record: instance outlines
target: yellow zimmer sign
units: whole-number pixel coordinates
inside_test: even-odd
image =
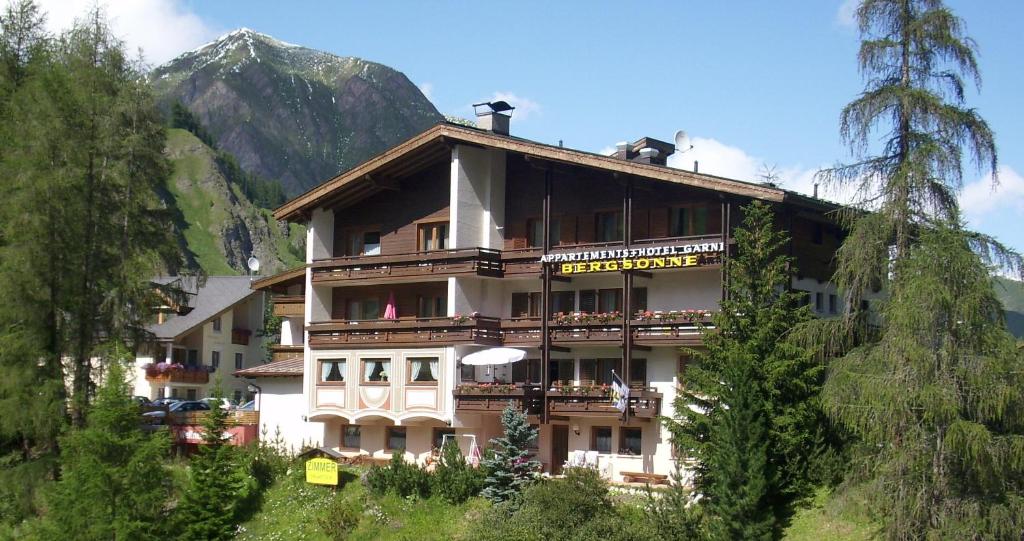
[[[306,470],[306,483],[328,485],[338,485],[338,467],[336,462],[330,459],[322,458],[315,458],[307,461],[305,466]]]

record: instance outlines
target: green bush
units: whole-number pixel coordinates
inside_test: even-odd
[[[482,470],[470,466],[456,443],[449,442],[443,446],[440,461],[432,476],[431,482],[433,494],[441,497],[452,504],[459,504],[474,496],[479,494],[483,487],[484,477]]]
[[[363,503],[356,498],[351,497],[336,497],[332,498],[325,514],[318,517],[318,524],[324,533],[331,539],[335,541],[344,541],[348,536],[359,524],[363,511]]]
[[[595,469],[589,468],[567,468],[564,478],[537,482],[529,486],[518,497],[494,505],[471,524],[465,539],[476,541],[546,540],[551,539],[579,541],[627,541],[653,539],[660,538],[645,516],[644,510],[628,504],[614,505],[607,484]]]
[[[372,467],[366,476],[365,481],[369,490],[377,495],[383,495],[390,492],[403,497],[417,496],[424,498],[429,497],[431,485],[429,473],[414,464],[405,462],[401,453],[394,453],[388,466],[381,467],[377,466]]]

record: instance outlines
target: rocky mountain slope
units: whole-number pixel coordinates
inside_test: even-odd
[[[442,120],[436,108],[404,74],[386,66],[352,57],[341,57],[283,42],[247,29],[240,29],[154,69],[149,75],[161,105],[168,109],[176,100],[187,106],[213,136],[218,149],[231,153],[245,170],[282,183],[287,196],[295,196]]]
[[[176,210],[176,233],[189,267],[201,268],[211,275],[240,274],[245,271],[247,258],[253,254],[261,263],[261,274],[271,274],[299,264],[304,260],[305,231],[302,226],[279,223],[273,220],[269,210],[260,208],[250,202],[236,185],[227,180],[217,165],[214,150],[186,130],[169,129],[165,154],[173,165],[173,173],[168,182],[169,193],[165,195],[170,207]]]

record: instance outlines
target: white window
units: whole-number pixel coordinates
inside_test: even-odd
[[[438,380],[439,370],[439,359],[436,357],[413,357],[408,359],[408,374],[410,383],[436,384]]]
[[[326,359],[320,361],[320,383],[343,383],[345,380],[346,360],[342,359]]]
[[[391,361],[387,358],[367,358],[362,360],[363,368],[363,372],[362,381],[372,383],[385,383],[389,381],[390,373],[390,367]]]

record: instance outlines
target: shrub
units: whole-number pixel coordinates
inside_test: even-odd
[[[383,495],[389,492],[394,493],[402,497],[409,497],[414,495],[425,498],[430,496],[430,474],[416,465],[405,462],[401,453],[394,453],[388,467],[373,466],[366,476],[366,485],[374,494]]]
[[[335,541],[344,541],[348,536],[358,525],[363,513],[363,506],[361,501],[354,497],[333,497],[330,502],[326,513],[318,518],[318,524],[324,533],[331,539]]]
[[[453,504],[459,504],[480,493],[483,487],[484,475],[482,471],[467,464],[464,456],[455,442],[449,442],[443,446],[440,461],[432,477],[432,493]]]
[[[537,482],[525,489],[519,496],[491,507],[487,513],[473,521],[465,538],[475,541],[538,540],[552,539],[582,541],[634,541],[659,538],[653,527],[648,523],[643,510],[627,504],[615,505],[610,496],[608,485],[593,468],[566,468],[565,478]]]

